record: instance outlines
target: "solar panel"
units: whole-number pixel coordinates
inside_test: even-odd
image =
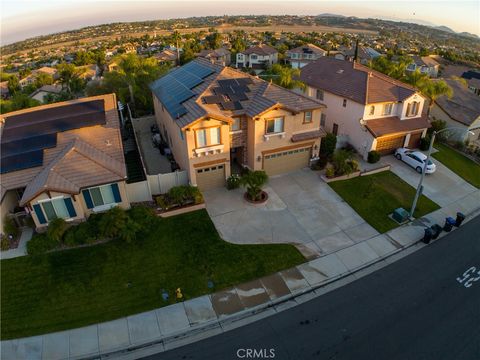
[[[245,93],[234,93],[236,94],[229,95],[230,100],[233,101],[243,101],[248,100],[248,98]]]
[[[251,78],[240,78],[235,80],[237,81],[239,85],[248,85],[253,84],[253,82]]]
[[[23,140],[19,140],[7,142],[2,141],[1,147],[1,151],[2,159],[6,157],[11,156],[17,154],[28,152],[36,150],[42,150],[46,148],[51,148],[56,146],[57,133],[42,135],[34,137],[28,138],[28,141]]]
[[[219,95],[214,95],[212,96],[206,96],[202,98],[204,100],[205,104],[216,104],[222,102],[220,101],[224,101],[224,97]]]
[[[219,80],[218,83],[221,86],[219,87],[226,88],[236,86],[238,86],[239,85],[235,79],[229,79],[225,80]]]
[[[41,166],[43,162],[43,150],[36,150],[32,152],[27,152],[10,156],[4,157],[1,162],[0,173],[4,174],[5,173],[34,167]]]
[[[187,87],[191,89],[200,84],[203,82],[203,79],[187,71],[182,68],[179,68],[177,72],[175,74],[176,79],[182,83]]]
[[[183,69],[194,74],[195,75],[202,78],[203,79],[208,76],[215,72],[213,69],[206,67],[195,62],[190,62],[183,66]]]
[[[235,107],[234,103],[229,101],[230,102],[220,102],[220,104],[223,108],[225,110],[234,110],[235,108]]]

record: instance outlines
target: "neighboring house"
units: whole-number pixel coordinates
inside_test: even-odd
[[[316,60],[323,56],[326,56],[327,53],[328,52],[315,45],[311,44],[308,44],[286,51],[286,57],[287,61],[291,64],[292,68],[301,68],[306,65],[312,61]]]
[[[33,71],[33,73],[37,73],[36,74],[40,73],[44,73],[51,76],[55,81],[59,77],[57,69],[50,67],[45,67],[45,66]]]
[[[93,80],[96,78],[97,74],[97,65],[95,64],[91,64],[89,65],[77,66],[76,68],[79,73],[80,73],[79,77],[87,81]]]
[[[7,99],[10,94],[9,95],[8,81],[2,81],[4,82],[0,82],[0,97],[3,99]]]
[[[464,141],[468,140],[470,143],[475,144],[480,147],[480,99],[459,81],[451,79],[446,79],[446,81],[453,91],[452,97],[442,96],[436,100],[432,108],[430,115],[437,120],[443,120],[447,122],[447,127],[455,127],[463,128],[464,131],[458,130],[452,131],[447,135],[450,140]],[[474,135],[471,134],[467,131],[472,131]]]
[[[265,170],[270,176],[295,170],[308,166],[311,159],[318,157],[321,138],[325,133],[320,126],[321,111],[325,106],[317,101],[231,68],[213,64],[204,58],[198,58],[181,67],[174,69],[151,85],[153,96],[156,120],[163,138],[169,145],[176,161],[182,169],[187,170],[191,184],[196,185],[202,190],[223,186],[227,177],[234,172],[239,172],[242,167],[254,170]]]
[[[251,68],[255,70],[261,71],[274,64],[278,62],[278,51],[274,48],[267,45],[261,44],[249,48],[243,52],[237,53],[236,58],[236,68]]]
[[[350,143],[365,159],[369,151],[376,150],[383,154],[389,154],[399,147],[404,147],[416,148],[430,125],[426,117],[422,115],[425,99],[412,87],[355,62],[344,61],[328,57],[323,57],[301,69],[300,80],[307,85],[305,92],[310,96],[323,102],[327,107],[324,111],[321,125],[328,131],[339,136],[339,144]]]
[[[196,54],[197,57],[202,57],[214,62],[215,63],[224,66],[229,66],[231,62],[231,54],[229,50],[224,48],[218,48],[220,49],[210,50],[205,49]]]
[[[159,63],[164,64],[168,63],[172,66],[175,66],[177,62],[177,52],[172,50],[166,49],[164,49],[164,50],[158,53],[153,55],[153,56]]]
[[[371,47],[358,46],[358,55],[357,62],[365,65],[376,58],[382,55]],[[355,55],[355,48],[349,48],[342,46],[335,52],[331,52],[334,53],[334,58],[340,60],[354,61]]]
[[[34,84],[36,79],[36,75],[33,73],[29,74],[31,75],[26,76],[26,77],[19,80],[19,84],[22,89],[29,85],[30,85]]]
[[[419,70],[422,74],[426,74],[430,77],[435,78],[438,76],[438,72],[440,67],[440,64],[432,58],[427,56],[419,57],[421,56],[411,56],[413,62],[408,65],[406,69],[407,72],[413,72]]]
[[[460,76],[467,81],[468,87],[475,94],[480,96],[480,71],[474,70],[470,70],[465,72]]]
[[[62,86],[60,85],[44,85],[36,90],[31,94],[28,96],[31,98],[39,101],[43,103],[44,101],[45,96],[50,95],[48,94],[57,95],[62,92]]]
[[[60,217],[68,221],[82,221],[92,213],[104,211],[114,206],[129,207],[125,183],[127,177],[120,129],[116,98],[114,94],[109,94],[40,106],[13,112],[0,116],[1,138],[1,208],[2,216],[13,212],[18,213],[18,208],[24,208],[26,212],[31,214],[37,229],[45,228],[52,219]],[[23,219],[16,219],[21,223]]]

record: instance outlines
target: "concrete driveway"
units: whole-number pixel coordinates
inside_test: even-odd
[[[437,165],[435,173],[426,175],[423,184],[424,187],[423,194],[442,207],[445,207],[474,193],[477,189],[437,160],[431,159]],[[381,159],[391,165],[391,171],[415,188],[417,188],[421,176],[411,167],[403,162],[396,159],[392,154]]]
[[[320,179],[318,174],[308,169],[271,178],[264,190],[269,194],[269,198],[265,205],[253,205],[246,202],[243,198],[244,189],[230,191],[222,188],[208,191],[204,194],[208,212],[223,239],[230,242],[239,244],[292,243],[296,244],[303,254],[311,257],[327,254],[373,237],[380,234],[369,225],[325,183]]]

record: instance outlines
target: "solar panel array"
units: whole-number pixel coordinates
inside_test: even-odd
[[[1,142],[1,161],[0,174],[34,167],[43,165],[43,149],[56,147],[57,133],[90,126],[106,124],[104,105],[104,100],[94,100],[92,101],[71,104],[18,114],[19,115],[6,116],[5,124],[2,135]]]
[[[249,78],[242,78],[238,79],[218,80],[219,87],[212,88],[212,92],[216,95],[206,96],[201,99],[207,104],[216,104],[224,110],[228,110],[230,111],[242,109],[241,101],[248,100],[247,92],[251,92],[248,86],[254,82]]]
[[[178,118],[187,113],[186,108],[181,104],[196,95],[192,90],[192,89],[202,83],[206,77],[215,72],[212,69],[195,62],[190,62],[183,66],[172,71],[156,81],[150,86],[155,95],[161,102],[173,118]]]

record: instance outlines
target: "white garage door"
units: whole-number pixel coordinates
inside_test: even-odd
[[[220,165],[212,166],[199,169],[196,170],[196,180],[198,188],[203,191],[224,186],[225,184],[225,164]]]
[[[301,169],[309,165],[309,160],[311,156],[311,147],[307,147],[305,148],[293,149],[271,154],[265,155],[264,158],[264,169],[268,175],[275,175],[289,172]]]

